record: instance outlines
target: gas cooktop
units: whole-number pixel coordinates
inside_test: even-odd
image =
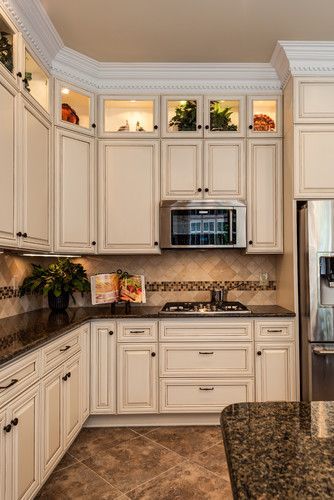
[[[211,314],[244,313],[248,313],[250,312],[248,308],[239,302],[221,302],[217,303],[211,302],[168,302],[161,310],[159,314]]]

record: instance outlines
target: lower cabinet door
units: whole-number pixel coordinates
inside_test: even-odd
[[[254,400],[253,391],[254,382],[253,379],[243,379],[161,379],[160,388],[160,411],[163,413],[197,413],[220,412],[225,407],[230,404],[241,402],[250,402]]]
[[[64,415],[63,406],[63,388],[66,382],[63,380],[64,372],[64,368],[62,364],[60,367],[56,369],[48,376],[42,380],[42,439],[41,462],[41,469],[42,479],[44,479],[58,461],[63,451],[63,419]]]
[[[12,488],[9,497],[15,500],[20,499],[29,499],[33,497],[34,493],[39,486],[40,480],[39,476],[40,436],[40,424],[39,420],[40,410],[40,392],[39,385],[36,386],[16,399],[11,405],[9,414],[12,425],[12,455],[11,459],[12,477]]]
[[[6,486],[6,482],[8,479],[8,474],[6,470],[6,465],[8,465],[7,460],[7,456],[6,443],[10,438],[4,429],[7,424],[6,415],[5,411],[0,412],[0,499],[3,500],[5,497]]]
[[[256,401],[290,401],[296,399],[296,381],[295,358],[295,348],[294,343],[256,343]]]
[[[69,445],[81,427],[81,365],[80,367],[81,354],[78,353],[68,360],[65,366],[64,379],[64,444],[65,448]]]
[[[158,366],[156,352],[157,354],[157,344],[118,344],[118,362],[117,391],[118,413],[158,413]]]

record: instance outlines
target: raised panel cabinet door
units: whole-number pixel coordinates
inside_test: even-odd
[[[256,401],[291,401],[296,399],[296,382],[295,347],[294,343],[256,343]]]
[[[175,200],[203,198],[204,191],[203,186],[202,145],[202,140],[162,140],[161,147],[161,171],[162,189],[161,198]]]
[[[91,414],[111,414],[116,412],[116,322],[107,322],[91,323]]]
[[[42,423],[41,430],[42,436],[41,459],[41,469],[42,479],[46,477],[58,461],[63,451],[63,436],[64,432],[63,419],[64,415],[63,406],[63,387],[65,383],[63,379],[64,373],[63,364],[42,380],[41,387],[41,419]]]
[[[1,169],[0,196],[0,244],[4,246],[17,246],[18,242],[17,237],[17,182],[17,115],[16,111],[17,99],[17,92],[5,79],[0,76],[0,108],[1,112],[0,133]]]
[[[126,253],[130,254],[145,253],[160,253],[158,236],[159,220],[159,203],[160,199],[159,188],[159,141],[147,141],[133,140],[131,141],[100,141],[99,170],[99,253]]]
[[[321,78],[293,78],[294,90],[294,123],[334,123],[334,79],[332,78],[321,77]]]
[[[40,389],[38,383],[33,388],[14,400],[10,407],[10,421],[12,425],[12,455],[11,459],[12,469],[12,499],[30,499],[40,484],[40,438],[41,434],[40,415]]]
[[[158,374],[157,351],[157,344],[118,344],[117,359],[117,391],[118,413],[158,413]]]
[[[56,135],[55,216],[55,250],[58,251],[94,253],[96,249],[96,196],[95,192],[96,184],[95,139],[88,136],[57,128]]]
[[[295,197],[304,199],[313,198],[332,198],[334,195],[334,171],[333,167],[334,157],[334,125],[300,125],[294,127],[294,141],[295,189]]]
[[[81,427],[81,386],[82,388],[81,379],[82,375],[81,366],[81,355],[78,353],[68,360],[64,367],[64,386],[63,384],[64,392],[64,444],[65,448],[71,443]]]
[[[280,139],[272,140],[268,139],[248,140],[247,191],[247,221],[248,237],[247,253],[283,253],[283,220],[282,216],[283,204],[282,181],[282,145]]]
[[[32,249],[51,250],[51,168],[52,164],[51,147],[51,124],[30,104],[21,97],[20,114],[22,122],[21,126],[22,134],[21,169],[21,190],[22,208],[21,212],[23,232],[22,245],[23,248]]]
[[[205,198],[218,199],[237,199],[235,198],[245,199],[246,193],[246,175],[245,140],[241,139],[226,139],[218,141],[205,140],[204,159],[204,194]]]

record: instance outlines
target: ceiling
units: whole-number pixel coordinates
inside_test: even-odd
[[[334,0],[120,0],[40,0],[65,44],[69,47],[99,61],[110,62],[268,62],[278,39],[285,40],[334,41]]]

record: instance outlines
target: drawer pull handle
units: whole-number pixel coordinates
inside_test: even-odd
[[[7,389],[9,388],[18,382],[18,379],[12,379],[10,383],[6,386],[0,386],[0,389]]]
[[[69,346],[68,344],[65,348],[61,348],[60,351],[60,352],[64,352],[71,348],[70,344]]]
[[[213,391],[214,389],[214,387],[199,387],[199,390],[204,391]]]
[[[11,422],[11,423],[13,426],[17,426],[19,421],[18,418],[14,418]]]
[[[328,355],[332,355],[334,354],[334,350],[328,349],[318,348],[314,348],[313,351],[314,354],[317,355],[323,356]]]
[[[132,334],[136,334],[145,333],[145,330],[130,330],[131,335]]]
[[[267,332],[272,333],[282,333],[283,330],[281,329],[267,329]]]
[[[213,352],[199,352],[200,355],[212,355],[215,353]]]

